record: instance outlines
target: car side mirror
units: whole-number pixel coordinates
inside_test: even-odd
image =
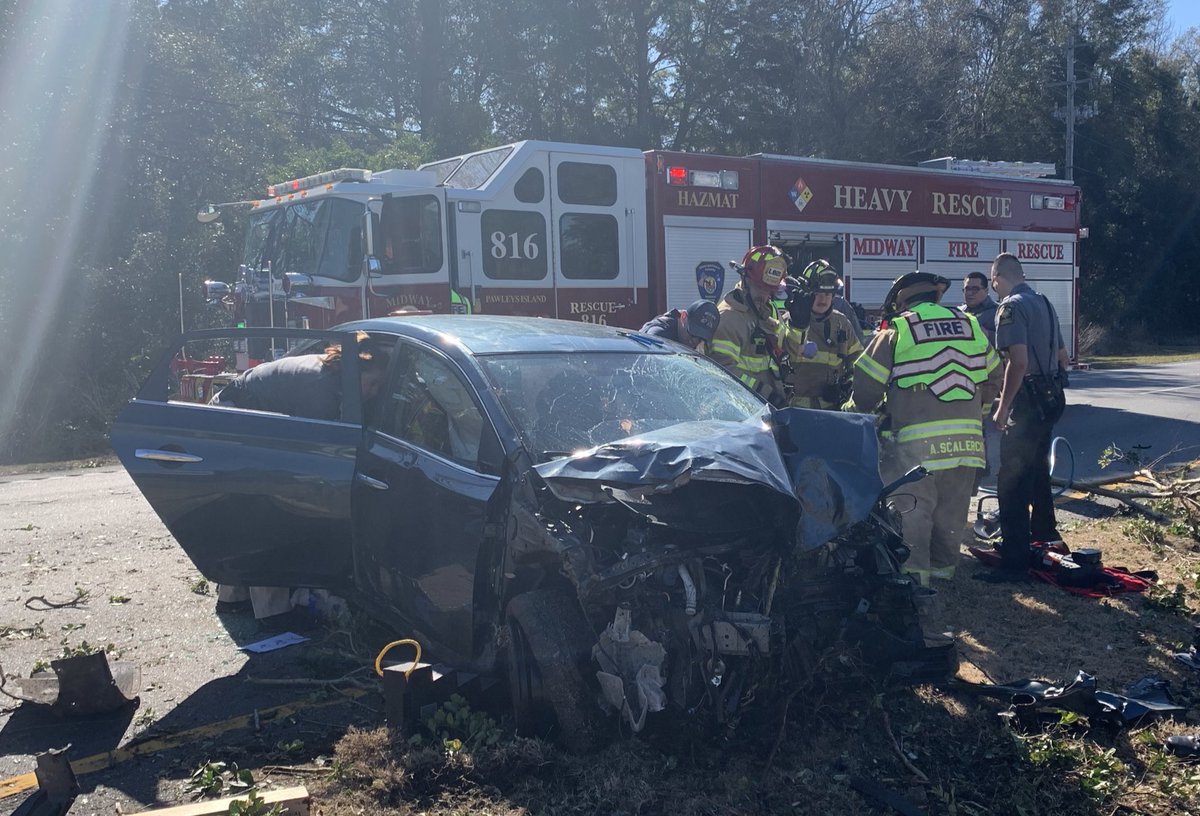
[[[364,261],[368,277],[378,277],[382,276],[382,263],[378,258],[372,255],[367,255]]]

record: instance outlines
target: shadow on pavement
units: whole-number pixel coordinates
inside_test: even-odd
[[[50,707],[25,703],[13,713],[0,733],[2,754],[27,756],[70,745],[69,758],[74,762],[117,750],[118,759],[124,750],[144,747],[147,752],[100,770],[78,774],[83,795],[102,787],[114,789],[146,806],[160,802],[160,779],[185,779],[198,767],[208,761],[236,762],[243,767],[264,758],[286,764],[291,757],[278,746],[297,741],[317,750],[330,747],[350,724],[378,725],[383,723],[382,701],[369,695],[361,702],[310,684],[286,685],[287,678],[336,677],[347,672],[345,660],[338,661],[317,637],[317,641],[253,656],[236,675],[210,680],[130,739],[122,742],[132,723],[154,718],[153,710],[133,704],[109,715],[73,718],[59,715]],[[294,702],[297,712],[279,716],[268,709]],[[248,618],[253,640],[263,638],[252,618]],[[11,774],[33,770],[31,760],[28,767],[9,766]]]

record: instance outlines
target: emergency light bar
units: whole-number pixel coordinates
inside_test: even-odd
[[[917,164],[922,167],[948,170],[961,173],[999,176],[1014,178],[1037,178],[1053,176],[1057,173],[1055,163],[1037,162],[1016,162],[958,159],[954,157],[943,157],[935,159],[922,161]]]
[[[268,195],[273,197],[343,181],[368,182],[372,181],[372,171],[363,169],[345,168],[335,170],[291,180],[283,183],[271,185],[267,188]]]
[[[739,176],[738,171],[724,170],[718,171],[692,170],[679,166],[672,166],[667,168],[667,181],[669,186],[690,186],[714,188],[735,191],[739,189]]]

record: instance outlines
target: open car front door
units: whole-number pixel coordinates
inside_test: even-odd
[[[200,571],[210,580],[230,584],[347,588],[351,575],[350,491],[362,429],[357,355],[346,355],[341,368],[343,401],[341,420],[328,421],[206,404],[194,398],[219,389],[223,375],[179,373],[191,365],[178,351],[197,344],[209,351],[230,351],[238,341],[267,337],[284,347],[305,346],[314,353],[353,335],[340,332],[270,329],[231,329],[188,333],[180,338],[163,358],[139,392],[118,415],[112,430],[112,447],[137,486]]]

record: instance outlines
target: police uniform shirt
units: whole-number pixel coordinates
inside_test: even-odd
[[[1029,360],[1027,375],[1054,374],[1058,369],[1057,352],[1063,345],[1057,317],[1052,304],[1023,281],[1014,287],[1008,296],[1000,304],[996,313],[996,347],[1003,352],[1013,345],[1026,345]]]

